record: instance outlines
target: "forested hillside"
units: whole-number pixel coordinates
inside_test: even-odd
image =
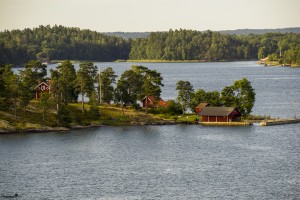
[[[295,27],[293,28],[289,28],[271,29],[243,29],[231,30],[227,30],[219,31],[220,33],[225,34],[233,34],[240,35],[257,34],[274,33],[300,33],[300,29],[299,27]]]
[[[52,26],[54,27],[49,26],[39,26],[38,28],[0,32],[0,63],[4,63],[23,64],[28,62],[28,60],[37,59],[44,61],[59,59],[84,60],[91,60],[110,61],[118,59],[127,59],[130,49],[130,43],[122,38],[121,37],[109,36],[94,31],[86,30],[82,30],[78,28],[71,28],[60,26]]]
[[[245,60],[263,58],[270,55],[271,59],[287,63],[300,63],[300,34],[290,33],[283,34],[279,33],[269,33],[261,35],[234,35],[222,34],[218,32],[214,32],[210,31],[202,32],[190,30],[183,30],[171,30],[168,32],[159,32],[151,33],[148,38],[142,39],[140,38],[133,40],[129,57],[130,59],[167,60],[195,60],[216,61]]]
[[[170,30],[167,32],[151,32],[147,38],[125,39],[121,37],[111,36],[88,30],[82,30],[78,28],[71,28],[60,26],[46,26],[39,26],[38,28],[0,32],[0,63],[23,64],[31,60],[37,59],[43,62],[54,60],[90,60],[105,61],[124,60],[128,59],[135,60],[180,60],[215,61],[249,60],[264,58],[268,56],[270,61],[275,61],[281,63],[293,64],[300,65],[300,33],[274,33],[238,35],[223,34],[219,32],[207,31],[203,32],[191,30]]]
[[[300,33],[300,28],[298,27],[294,27],[296,28],[289,28],[269,29],[245,29],[229,30],[215,31],[223,34],[227,34],[234,35],[232,34],[239,35],[260,34],[271,33]],[[147,38],[150,34],[152,32],[104,32],[102,33],[111,36],[121,37],[125,39]],[[201,31],[204,32],[206,31]]]

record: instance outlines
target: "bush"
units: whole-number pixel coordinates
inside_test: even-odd
[[[140,110],[141,108],[141,106],[137,103],[135,103],[131,106],[136,110]]]
[[[168,105],[165,111],[165,113],[167,113],[173,115],[180,114],[182,113],[181,106],[179,103],[173,100],[169,100],[168,103]]]
[[[89,113],[89,117],[91,120],[95,120],[99,119],[100,115],[100,112],[98,106],[92,105],[90,108]]]
[[[68,127],[68,128],[70,127],[70,123],[72,122],[71,114],[69,110],[64,106],[61,106],[59,109],[59,110],[56,116],[58,123],[58,125],[64,127]]]

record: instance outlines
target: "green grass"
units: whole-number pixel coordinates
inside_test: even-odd
[[[161,124],[167,121],[176,121],[186,123],[194,123],[199,117],[196,115],[191,114],[187,114],[183,116],[175,116],[167,114],[150,114],[152,113],[145,114],[145,110],[136,110],[128,106],[124,108],[124,114],[123,116],[122,108],[119,106],[111,104],[103,104],[99,106],[100,116],[98,119],[94,119],[92,120],[89,114],[90,105],[85,102],[85,110],[86,111],[82,112],[81,107],[81,102],[77,103],[71,103],[66,107],[70,111],[71,119],[72,119],[71,126],[80,126],[99,125],[120,126],[124,125],[145,124]],[[13,110],[0,111],[0,129],[5,130],[15,130],[38,129],[42,129],[45,127],[57,127],[58,123],[56,117],[56,105],[52,105],[52,107],[45,117],[45,121],[42,120],[42,114],[38,111],[37,106],[37,100],[32,100],[28,106],[25,116],[23,110],[18,109],[18,115],[17,119],[15,119]]]
[[[67,106],[67,108],[70,112],[70,114],[72,119],[71,126],[75,126],[100,125],[104,125],[117,126],[134,124],[153,123],[159,122],[163,119],[166,119],[165,116],[161,116],[152,114],[147,114],[142,110],[137,111],[130,107],[124,108],[124,115],[123,115],[121,107],[114,105],[110,105],[104,104],[99,106],[100,116],[99,118],[95,120],[90,119],[89,112],[90,105],[86,103],[84,112],[82,112],[81,107],[81,103],[72,103]],[[17,118],[14,117],[14,111],[12,110],[0,111],[0,129],[5,130],[14,130],[39,129],[43,129],[43,127],[55,127],[59,125],[56,118],[56,108],[54,104],[51,110],[45,115],[45,121],[42,120],[42,114],[38,111],[37,106],[37,100],[32,100],[29,105],[25,114],[23,110],[19,109],[17,111]]]
[[[187,114],[179,116],[177,120],[180,122],[182,122],[195,123],[197,119],[201,119],[200,118],[198,115],[194,114]]]

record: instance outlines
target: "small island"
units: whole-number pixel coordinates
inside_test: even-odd
[[[146,67],[134,65],[123,73],[117,81],[117,76],[111,66],[100,72],[92,62],[82,62],[77,72],[73,64],[68,60],[62,62],[55,70],[51,70],[50,77],[47,77],[46,65],[36,59],[28,62],[18,75],[12,71],[11,65],[0,66],[1,91],[0,96],[0,129],[2,133],[20,132],[66,131],[71,129],[101,126],[156,125],[176,124],[181,123],[190,124],[217,125],[251,125],[253,119],[258,120],[266,119],[269,117],[257,117],[250,115],[255,101],[255,93],[250,82],[245,78],[236,81],[230,86],[225,86],[222,91],[205,91],[201,89],[195,90],[189,81],[179,80],[175,86],[178,93],[177,98],[165,101],[160,96],[164,84],[161,74],[155,70],[151,70]],[[204,105],[201,109],[198,105]],[[187,109],[191,112],[186,113]]]

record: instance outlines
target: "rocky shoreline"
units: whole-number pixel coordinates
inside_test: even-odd
[[[83,129],[99,127],[103,127],[112,126],[110,125],[96,124],[93,124],[85,126],[81,125],[75,125],[69,128],[63,127],[51,127],[45,126],[41,128],[18,129],[17,129],[13,127],[10,127],[6,129],[0,129],[0,134],[11,134],[30,133],[36,133],[55,132],[65,132],[73,130]],[[170,121],[162,120],[161,121],[153,122],[132,122],[129,124],[117,125],[120,126],[139,126],[158,125],[168,125],[187,124],[197,124],[195,123],[174,121]]]

